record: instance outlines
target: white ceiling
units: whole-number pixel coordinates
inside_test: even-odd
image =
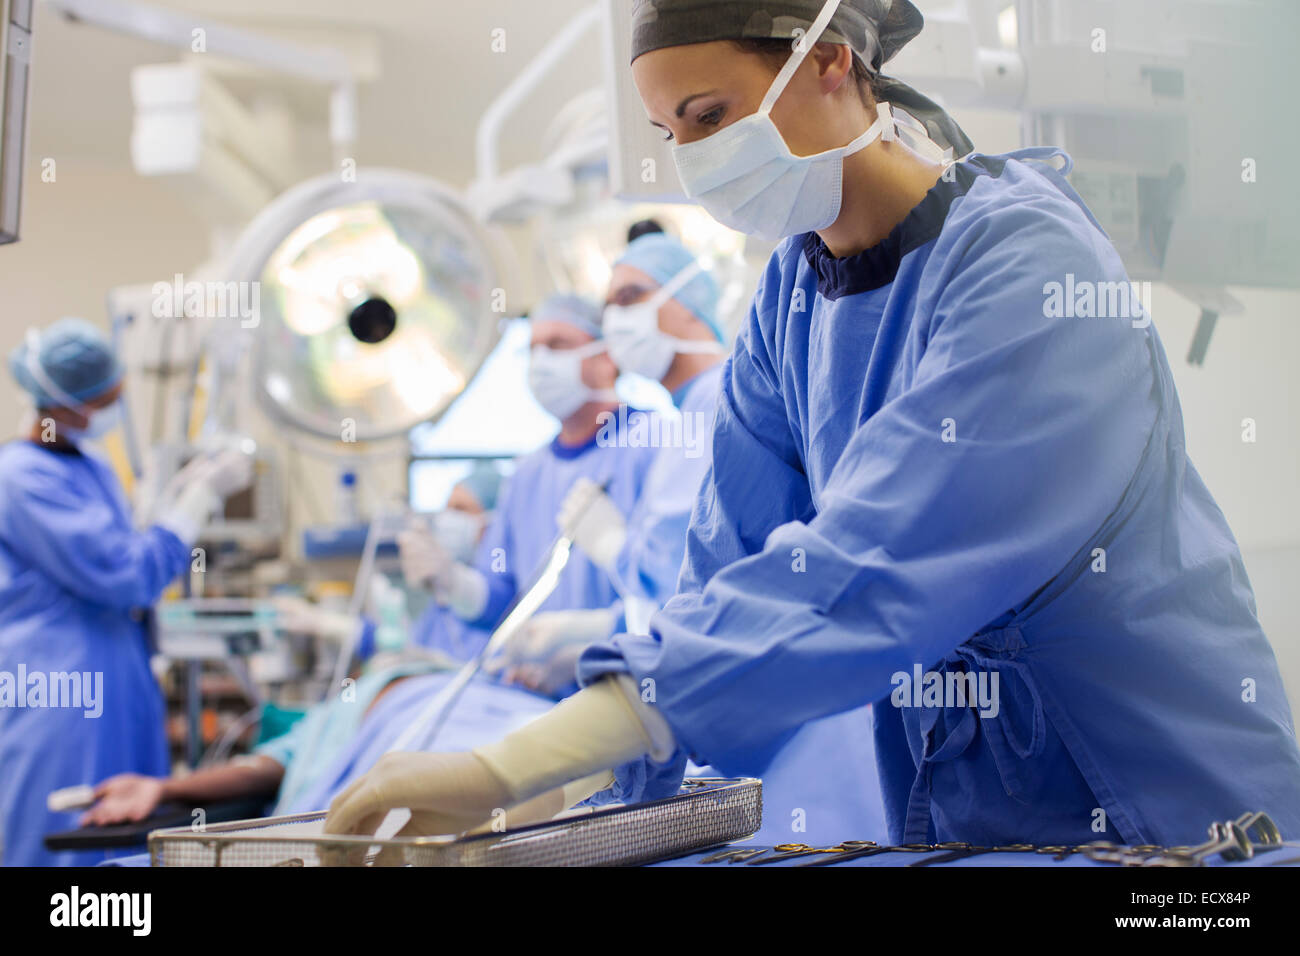
[[[245,27],[272,30],[363,32],[377,41],[381,76],[360,90],[360,141],[355,153],[362,164],[407,167],[463,186],[473,174],[473,133],[482,111],[568,18],[587,4],[583,0],[384,0],[188,0],[150,0],[154,4]],[[128,146],[132,112],[128,76],[135,65],[179,60],[179,53],[149,42],[65,20],[38,0],[29,155],[73,158],[108,166],[130,167]],[[506,165],[538,158],[528,148],[541,134],[551,116],[568,98],[600,82],[601,56],[594,30],[588,43],[541,86],[511,125],[501,156]],[[234,84],[240,93],[259,87],[286,95],[306,125],[304,143],[311,161],[329,162],[324,142],[325,95],[269,74]],[[506,52],[490,50],[493,29],[505,29]]]

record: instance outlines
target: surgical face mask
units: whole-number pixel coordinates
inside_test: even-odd
[[[121,421],[121,406],[117,402],[102,408],[92,408],[75,399],[54,382],[45,370],[39,358],[40,333],[33,329],[29,329],[26,336],[25,366],[37,383],[50,397],[59,402],[61,406],[77,412],[87,419],[87,424],[83,429],[59,423],[56,427],[56,434],[60,433],[73,441],[98,439],[112,431]]]
[[[677,353],[720,353],[726,350],[720,343],[713,341],[679,339],[663,332],[658,325],[659,310],[679,290],[702,270],[700,263],[692,263],[642,302],[624,306],[608,304],[603,311],[602,329],[611,357],[621,371],[640,375],[660,382],[668,372]]]
[[[793,155],[770,116],[771,109],[839,6],[839,0],[828,0],[806,35],[797,42],[791,56],[775,78],[756,112],[705,138],[673,147],[674,160],[684,192],[719,222],[738,231],[772,241],[830,226],[839,216],[842,199],[843,159],[879,139],[889,141],[896,138],[895,117],[888,103],[878,103],[876,120],[867,130],[846,145],[807,156]],[[922,125],[910,120],[930,147]]]
[[[451,554],[456,561],[465,564],[473,563],[484,524],[484,517],[448,507],[432,516],[432,532],[435,537]]]
[[[83,429],[78,429],[65,425],[58,426],[67,436],[75,440],[85,439],[94,440],[101,438],[106,435],[119,425],[121,421],[121,408],[119,404],[115,403],[101,409],[82,408],[81,412],[88,417],[88,425]]]
[[[607,348],[603,341],[595,341],[578,348],[559,350],[537,345],[531,349],[528,377],[529,387],[539,404],[552,415],[563,421],[589,401],[617,401],[617,395],[612,389],[602,390],[591,389],[582,381],[582,361],[588,357],[605,352]]]

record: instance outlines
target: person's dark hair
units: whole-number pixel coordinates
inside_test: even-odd
[[[644,235],[665,232],[664,228],[656,219],[644,219],[633,223],[629,228],[627,234],[627,242],[630,243]]]
[[[774,74],[779,71],[792,53],[793,40],[784,38],[745,38],[730,41],[743,52],[757,55],[768,61]],[[857,84],[860,97],[864,105],[869,109],[874,108],[878,96],[874,77],[862,61],[854,54],[853,59],[853,76]]]

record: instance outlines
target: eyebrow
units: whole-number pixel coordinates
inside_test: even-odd
[[[675,112],[678,118],[682,118],[688,105],[692,100],[714,94],[717,90],[709,90],[703,92],[691,94],[683,99],[678,105]]]

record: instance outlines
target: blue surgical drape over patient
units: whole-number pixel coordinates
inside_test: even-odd
[[[1197,842],[1210,821],[1266,809],[1286,833],[1300,832],[1300,753],[1274,655],[1261,630],[1239,549],[1208,490],[1186,456],[1181,412],[1163,347],[1144,314],[1097,315],[1096,304],[1127,278],[1113,246],[1042,150],[960,162],[882,242],[858,255],[835,259],[815,233],[787,240],[773,254],[725,376],[715,429],[713,468],[693,515],[679,592],[653,620],[650,636],[621,635],[586,652],[579,666],[584,681],[625,669],[643,681],[685,750],[727,773],[759,773],[790,734],[805,721],[875,700],[877,753],[892,839],[906,840]],[[997,713],[942,699],[933,706],[894,706],[889,696],[918,666],[923,673],[997,676]],[[1101,294],[1088,316],[1055,312],[1049,291],[1066,283]]]
[[[0,672],[51,675],[87,674],[99,683],[101,713],[92,717],[83,706],[0,706],[0,811],[3,863],[10,865],[90,864],[104,858],[104,851],[50,853],[41,843],[47,832],[76,828],[78,813],[47,813],[46,797],[53,789],[94,783],[124,771],[165,777],[169,773],[161,691],[151,672],[144,611],[188,564],[189,550],[171,532],[157,527],[135,532],[117,480],[106,465],[90,455],[16,441],[0,447]]]

